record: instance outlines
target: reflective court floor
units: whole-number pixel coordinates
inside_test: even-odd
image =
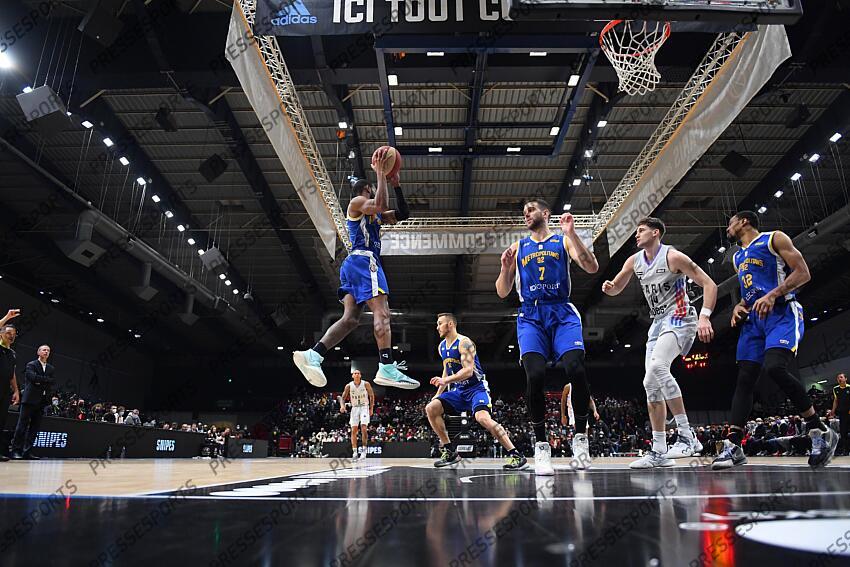
[[[501,471],[501,461],[482,459],[465,461],[453,469],[434,469],[426,459],[369,459],[364,463],[325,459],[188,460],[84,461],[47,461],[0,464],[4,493],[0,498],[0,556],[2,565],[261,565],[326,566],[468,565],[623,566],[850,565],[850,458],[839,458],[827,469],[812,472],[800,458],[752,459],[749,465],[715,473],[696,462],[662,470],[630,471],[626,460],[597,459],[589,471],[571,471],[567,460],[557,460],[555,477],[536,477],[530,472]]]

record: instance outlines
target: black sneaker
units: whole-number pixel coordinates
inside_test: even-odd
[[[503,470],[524,470],[529,467],[527,460],[524,456],[520,455],[510,455],[508,458],[507,463],[503,465]]]
[[[0,454],[0,462],[6,462],[10,460],[8,456]]]
[[[440,449],[441,451],[441,459],[433,463],[435,467],[444,467],[459,463],[462,459],[458,453],[454,451],[450,451],[444,447]]]
[[[723,445],[722,449],[718,455],[713,461],[711,465],[711,470],[722,470],[745,464],[747,463],[747,459],[740,447],[727,439],[723,441]]]
[[[825,467],[833,459],[838,443],[838,435],[832,428],[828,427],[826,431],[822,431],[818,429],[813,429],[809,432],[812,442],[812,447],[808,462],[809,465],[812,469]]]

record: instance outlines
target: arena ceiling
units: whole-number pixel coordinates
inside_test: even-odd
[[[156,351],[221,349],[239,335],[260,352],[308,344],[337,311],[337,267],[329,259],[261,125],[222,53],[231,4],[221,0],[107,2],[102,5],[124,24],[124,36],[108,49],[74,31],[92,2],[69,0],[55,4],[53,17],[7,49],[19,70],[0,71],[0,146],[0,201],[14,230],[5,235],[2,276],[61,309]],[[451,60],[419,53],[387,54],[386,73],[395,74],[393,120],[403,131],[396,141],[405,156],[402,180],[415,217],[518,215],[524,198],[535,195],[579,215],[598,212],[678,94],[712,41],[712,33],[676,31],[657,57],[663,80],[654,93],[639,98],[618,94],[615,73],[601,55],[580,98],[556,156],[505,155],[502,146],[541,147],[553,145],[552,126],[558,125],[572,92],[568,81],[587,64],[581,53],[499,53]],[[846,132],[850,105],[845,62],[847,54],[846,14],[838,2],[810,2],[801,21],[787,28],[793,55],[655,212],[669,224],[668,242],[691,255],[720,282],[733,274],[719,249],[728,214],[740,207],[767,207],[764,223],[797,236],[848,205],[844,168],[850,158],[846,137],[831,145],[829,135]],[[315,139],[343,203],[347,203],[347,175],[369,172],[368,156],[388,140],[378,64],[372,45],[351,52],[355,37],[278,38]],[[397,341],[407,344],[412,358],[434,357],[434,314],[450,309],[460,313],[463,331],[477,338],[488,357],[510,358],[516,300],[499,301],[493,286],[499,268],[497,255],[386,257]],[[161,291],[149,302],[137,296],[141,262],[126,250],[89,269],[67,258],[59,244],[74,237],[87,201],[228,303],[195,301],[198,322],[188,326],[180,317],[182,287],[155,271],[151,285]],[[596,241],[601,270],[593,276],[574,271],[573,301],[584,314],[586,326],[604,330],[590,352],[622,354],[625,343],[638,343],[647,323],[642,297],[634,286],[615,299],[601,297],[600,283],[614,274],[633,247],[627,245],[610,259],[604,238]],[[806,244],[815,278],[803,293],[804,307],[816,314],[848,302],[848,224],[844,222]],[[60,133],[46,140],[26,123],[15,97],[25,87],[47,81],[70,95],[71,123]],[[229,257],[228,284],[204,269],[196,249],[215,242]],[[412,155],[429,146],[491,148],[494,154],[473,157]],[[369,318],[343,346],[349,355],[373,352]],[[732,175],[720,162],[733,150],[752,161],[743,175]],[[228,167],[211,182],[199,173],[199,165],[216,153]],[[570,33],[595,38],[600,22],[566,23]],[[527,39],[557,28],[519,26],[513,36]],[[18,0],[12,22],[44,3]],[[155,118],[163,106],[175,126],[166,130]],[[46,61],[50,50],[66,60],[62,66]],[[586,178],[579,187],[572,186],[577,171]],[[797,183],[788,180],[796,170],[804,176]],[[814,151],[823,157],[814,164],[807,160]],[[108,135],[116,144],[110,149],[101,141]],[[725,314],[714,325],[727,327]],[[397,46],[417,39],[400,37]]]

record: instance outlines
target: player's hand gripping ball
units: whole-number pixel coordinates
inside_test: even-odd
[[[388,178],[392,178],[398,175],[402,165],[402,158],[399,151],[391,146],[381,146],[373,153],[371,163],[378,174],[382,173]]]

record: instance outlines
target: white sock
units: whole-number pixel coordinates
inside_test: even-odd
[[[653,437],[652,450],[660,454],[664,454],[667,452],[666,435],[665,431],[658,432],[653,430]]]
[[[691,427],[690,427],[687,415],[684,413],[682,414],[674,415],[675,420],[677,425],[677,431],[679,435],[693,441],[694,436]]]

